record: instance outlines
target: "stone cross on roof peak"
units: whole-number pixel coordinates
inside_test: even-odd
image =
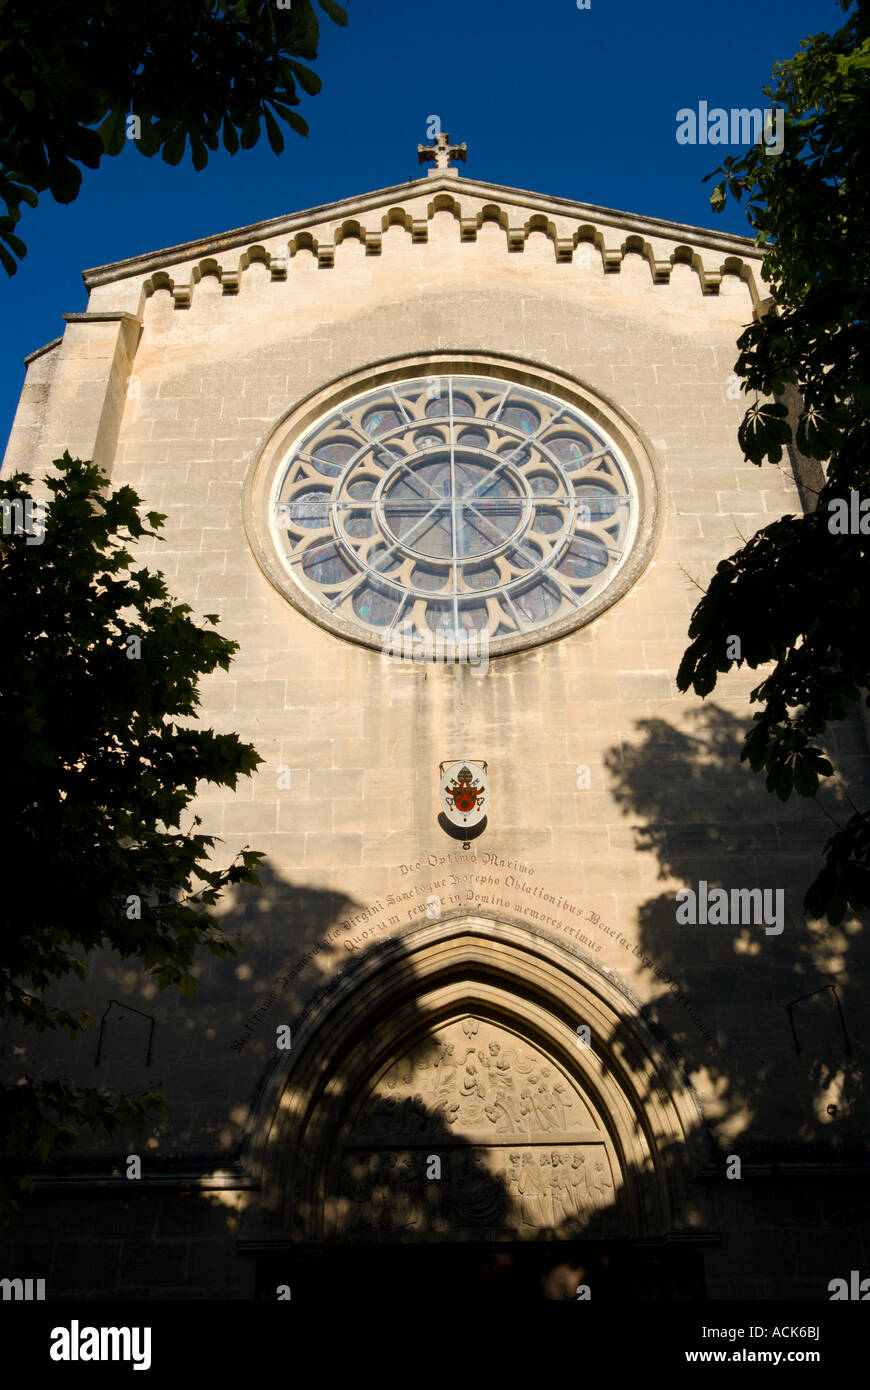
[[[451,145],[449,134],[440,130],[435,136],[433,146],[418,145],[418,163],[435,163],[435,168],[427,171],[429,176],[436,176],[446,173],[458,177],[458,170],[451,168],[448,161],[452,160],[465,162],[467,158],[467,146],[465,142],[460,145]]]

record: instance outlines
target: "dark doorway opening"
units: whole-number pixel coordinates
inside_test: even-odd
[[[355,1303],[418,1303],[422,1300],[450,1302],[470,1296],[485,1302],[531,1302],[578,1299],[578,1286],[587,1285],[592,1302],[698,1300],[705,1299],[703,1253],[695,1246],[622,1242],[600,1242],[385,1244],[306,1247],[288,1245],[259,1257],[255,1297],[275,1302],[280,1287],[289,1288],[291,1301],[323,1303],[352,1296]]]

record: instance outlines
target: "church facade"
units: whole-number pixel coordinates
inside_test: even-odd
[[[741,329],[765,308],[759,253],[750,240],[462,178],[444,136],[419,180],[86,272],[88,311],[67,315],[64,336],[32,357],[4,468],[42,474],[63,450],[93,461],[167,517],[162,540],[139,547],[173,592],[241,645],[231,668],[202,682],[202,724],[253,742],[265,761],[236,793],[205,787],[195,807],[225,864],[245,846],[266,852],[259,888],[228,897],[220,913],[245,944],[238,960],[202,962],[195,1001],[164,994],[114,958],[95,958],[82,1000],[103,1023],[97,1055],[9,1035],[0,1064],[63,1070],[81,1084],[162,1088],[172,1110],[139,1147],[86,1151],[69,1170],[41,1174],[6,1253],[59,1297],[318,1298],[339,1279],[377,1269],[380,1295],[425,1267],[497,1288],[505,1270],[552,1297],[618,1289],[632,1297],[827,1298],[829,1280],[870,1266],[866,1220],[865,966],[858,932],[808,921],[800,905],[828,826],[813,804],[779,804],[738,761],[757,672],[733,673],[707,702],[678,693],[674,680],[693,608],[714,567],[760,526],[803,505],[796,475],[744,461],[736,436],[745,406],[732,373]],[[834,733],[831,752],[851,789],[868,779],[867,736],[857,719]],[[142,1157],[141,1178],[125,1176],[130,1152]]]

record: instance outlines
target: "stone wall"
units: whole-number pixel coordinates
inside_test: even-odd
[[[732,674],[706,702],[678,693],[674,680],[692,611],[716,564],[763,524],[802,505],[789,471],[746,463],[735,438],[745,404],[729,388],[739,334],[758,302],[757,256],[748,244],[661,225],[636,237],[615,213],[591,227],[561,207],[538,227],[533,206],[491,218],[476,188],[461,189],[462,207],[436,206],[437,182],[398,220],[371,208],[357,235],[336,217],[314,238],[267,229],[241,271],[238,251],[223,244],[93,276],[89,314],[71,316],[62,342],[33,359],[5,466],[42,469],[64,448],[100,459],[115,485],[132,484],[147,507],[167,513],[164,540],[139,547],[179,599],[220,617],[220,631],[241,645],[231,669],[203,682],[202,721],[255,743],[265,763],[235,794],[206,789],[196,808],[226,863],[246,845],[267,853],[261,888],[226,901],[226,920],[246,942],[239,962],[202,961],[196,1002],[158,994],[131,969],[96,959],[88,989],[64,991],[99,1014],[114,995],[157,1018],[152,1066],[124,1050],[97,1070],[83,1048],[73,1062],[52,1038],[7,1038],[4,1055],[111,1085],[162,1082],[173,1116],[149,1137],[144,1160],[207,1152],[218,1162],[236,1156],[280,1023],[294,1025],[310,1000],[368,945],[423,920],[427,897],[438,895],[443,916],[477,910],[578,945],[672,1041],[722,1154],[752,1144],[844,1141],[866,1135],[866,950],[857,931],[806,922],[800,903],[830,823],[812,804],[774,801],[738,761],[755,671]],[[242,488],[265,435],[289,405],[370,363],[434,350],[492,354],[565,374],[616,407],[648,443],[661,478],[663,538],[645,574],[607,613],[563,639],[494,661],[484,677],[463,666],[398,665],[320,629],[274,592],[255,562],[242,525]],[[185,1231],[185,1201],[144,1195],[136,1201],[101,1195],[106,1228],[126,1232],[100,1260],[99,1286],[115,1293],[153,1284],[245,1294],[244,1278],[209,1256],[235,1239],[230,1207],[212,1206]],[[674,895],[701,882],[785,890],[785,930],[677,925]],[[466,853],[436,825],[439,761],[462,755],[488,761],[492,800],[487,832]],[[737,1291],[740,1262],[769,1239],[766,1194],[721,1188],[722,1225],[740,1233],[737,1264],[711,1255],[712,1288]],[[856,802],[866,793],[870,764],[861,721],[847,720],[830,736],[831,753]],[[836,1018],[805,1004],[808,1045],[797,1053],[785,1005],[832,982],[839,992],[854,1052],[846,1057]],[[777,1259],[788,1279],[805,1207],[788,1206]],[[58,1290],[95,1279],[78,1271],[58,1234],[51,1276]],[[149,1241],[157,1237],[173,1277],[149,1269]],[[775,1296],[776,1270],[759,1277],[758,1296]],[[70,1199],[57,1197],[50,1210],[73,1211]],[[26,1222],[41,1250],[38,1217]]]

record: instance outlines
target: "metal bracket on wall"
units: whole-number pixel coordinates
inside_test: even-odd
[[[843,1035],[845,1050],[850,1056],[852,1051],[841,1004],[835,985],[828,984],[793,1001],[786,1005],[796,1052],[800,1055],[801,1047],[797,1032],[793,1011],[798,1004],[827,991],[831,991],[841,1026]]]
[[[155,1023],[155,1018],[115,999],[110,999],[101,1019],[94,1065],[99,1065],[105,1022],[113,1004],[148,1020],[150,1024],[145,1066],[150,1066],[152,1051],[153,1035]]]

